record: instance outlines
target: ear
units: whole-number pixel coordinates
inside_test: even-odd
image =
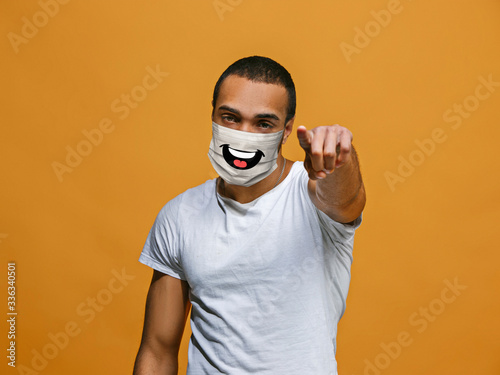
[[[285,143],[290,134],[292,133],[295,117],[294,115],[285,125],[284,132],[282,144],[286,144]]]

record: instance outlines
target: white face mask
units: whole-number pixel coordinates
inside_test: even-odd
[[[278,149],[283,137],[284,130],[274,133],[255,133],[231,129],[212,122],[212,138],[209,149],[208,156],[215,170],[223,180],[230,184],[245,186],[250,186],[262,180],[271,174],[277,167]]]

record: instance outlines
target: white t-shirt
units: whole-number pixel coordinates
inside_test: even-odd
[[[335,355],[337,324],[344,311],[350,278],[354,232],[361,222],[361,215],[351,224],[338,223],[316,208],[310,199],[307,189],[308,177],[302,162],[295,162],[287,176],[278,186],[251,202],[243,204],[221,196],[216,191],[216,179],[210,180],[179,195],[167,203],[159,213],[147,239],[139,261],[161,272],[187,281],[190,287],[192,337],[189,341],[187,375],[215,374],[304,375],[337,375]]]

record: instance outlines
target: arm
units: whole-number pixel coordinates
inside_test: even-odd
[[[310,178],[308,185],[309,194],[316,207],[328,215],[331,219],[343,223],[348,223],[356,219],[362,212],[366,202],[366,197],[356,152],[352,144],[352,134],[348,129],[336,125],[318,127],[309,131],[304,127],[299,127],[297,131],[300,144],[306,153],[304,164]]]
[[[188,295],[189,287],[186,281],[175,278],[155,270],[152,279],[147,297],[143,333],[140,347],[135,362],[133,375],[177,375],[178,367],[178,353],[186,320],[191,306]]]

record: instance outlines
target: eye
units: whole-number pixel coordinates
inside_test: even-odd
[[[222,119],[228,122],[235,122],[238,120],[232,115],[221,115]]]
[[[273,128],[273,125],[267,122],[262,122],[257,125],[262,128],[267,129]]]

